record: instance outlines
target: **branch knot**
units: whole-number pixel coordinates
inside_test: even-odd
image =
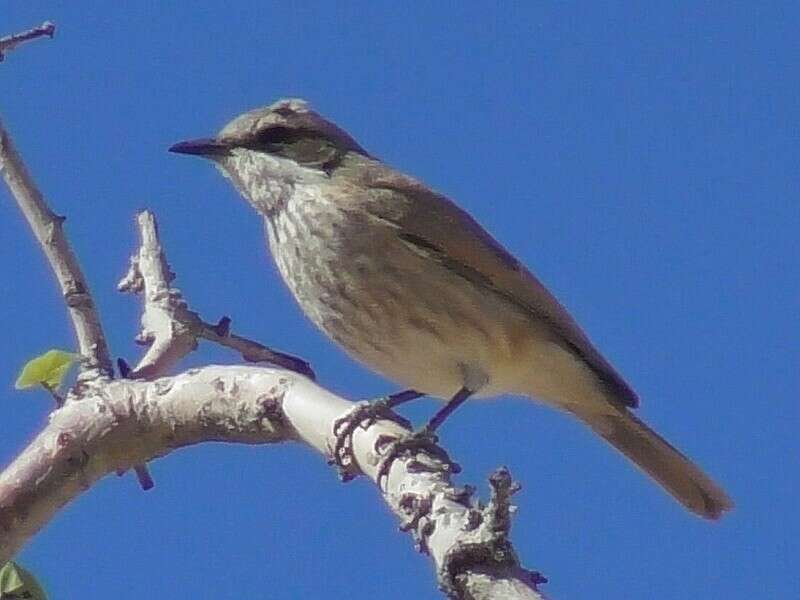
[[[520,563],[510,542],[507,538],[515,508],[511,503],[511,498],[520,488],[506,467],[500,467],[489,478],[492,494],[488,506],[479,509],[471,508],[467,514],[467,520],[463,528],[464,536],[447,551],[438,574],[439,585],[443,592],[451,598],[464,598],[459,581],[466,573],[477,570],[506,571],[512,569],[521,570]],[[546,581],[540,574],[525,571],[530,583],[542,583]]]

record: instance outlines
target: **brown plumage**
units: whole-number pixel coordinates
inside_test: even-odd
[[[210,157],[264,219],[270,246],[280,272],[306,314],[356,359],[401,384],[438,397],[492,396],[504,393],[528,395],[574,415],[632,460],[690,510],[706,518],[717,518],[733,505],[724,492],[694,464],[629,412],[638,405],[638,397],[547,289],[471,217],[445,197],[368,155],[346,132],[314,112],[302,101],[290,100],[244,114],[227,125],[216,138],[177,144],[172,150]]]

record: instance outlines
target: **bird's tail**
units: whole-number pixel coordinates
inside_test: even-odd
[[[574,413],[587,425],[631,460],[642,470],[663,486],[669,493],[689,510],[705,518],[718,519],[724,512],[733,508],[733,504],[723,489],[713,481],[697,466],[668,442],[630,412],[626,407],[614,406],[612,411],[596,412]]]

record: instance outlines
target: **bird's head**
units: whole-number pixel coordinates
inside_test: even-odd
[[[312,183],[328,178],[346,156],[351,153],[368,156],[365,150],[346,132],[314,111],[304,100],[286,98],[266,107],[247,112],[233,119],[214,137],[191,140],[175,144],[169,150],[176,153],[196,155],[213,160],[244,196],[259,210],[270,210],[281,191],[300,183]]]

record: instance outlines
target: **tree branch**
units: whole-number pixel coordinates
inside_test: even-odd
[[[64,218],[52,212],[40,191],[30,176],[13,144],[12,140],[0,119],[0,171],[19,207],[27,219],[49,262],[57,279],[75,330],[80,354],[85,358],[81,362],[81,373],[78,379],[83,382],[104,377],[111,377],[113,372],[109,353],[99,318],[87,283],[63,230]]]
[[[106,379],[113,376],[112,363],[100,320],[89,288],[78,262],[63,231],[64,218],[53,213],[26,168],[1,120],[0,121],[0,170],[12,194],[31,227],[55,274],[72,321],[82,359],[80,365],[79,384],[99,379]],[[153,488],[152,480],[145,465],[135,465],[135,473],[143,490]],[[77,395],[72,392],[66,400]]]
[[[149,211],[144,211],[137,216],[141,242],[138,253],[131,258],[128,272],[118,285],[118,291],[142,294],[144,298],[144,310],[142,316],[142,329],[136,341],[150,348],[129,377],[151,379],[164,374],[184,356],[196,348],[198,339],[206,339],[237,351],[249,362],[263,362],[289,369],[315,379],[314,373],[309,364],[300,358],[271,349],[259,343],[231,333],[229,317],[223,317],[218,324],[212,325],[202,320],[198,314],[190,310],[180,291],[170,285],[175,278],[164,255],[155,218]]]
[[[49,424],[0,476],[0,563],[9,559],[62,508],[105,475],[165,455],[175,449],[207,441],[265,444],[299,440],[328,457],[334,422],[355,405],[298,374],[281,369],[244,366],[211,366],[172,377],[149,381],[122,380],[88,383],[81,402],[73,402],[54,412]],[[442,587],[451,598],[542,598],[536,591],[537,576],[520,568],[507,537],[509,509],[508,496],[513,490],[509,475],[499,475],[503,481],[493,483],[496,498],[484,509],[472,505],[470,488],[460,489],[451,484],[449,472],[434,455],[422,451],[398,457],[391,466],[382,497],[402,522],[401,528],[412,533],[420,549],[432,557]],[[393,421],[380,420],[354,433],[352,447],[357,469],[375,481],[381,459],[389,442],[408,432]]]
[[[19,45],[25,42],[44,37],[53,38],[55,31],[55,26],[51,21],[46,21],[41,25],[25,31],[0,38],[0,63],[4,60],[6,52],[13,50]]]

